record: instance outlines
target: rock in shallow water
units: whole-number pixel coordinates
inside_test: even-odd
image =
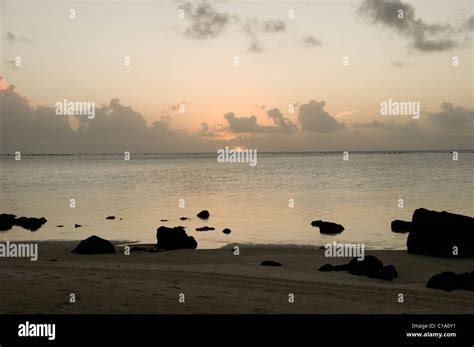
[[[200,212],[197,215],[198,218],[204,219],[208,219],[210,215],[208,211],[206,210],[204,210]]]
[[[42,225],[46,223],[47,219],[43,217],[39,218],[29,217],[18,217],[20,218],[16,218],[14,223],[15,225],[23,227],[23,228],[31,231],[35,231],[42,227]]]
[[[407,239],[407,249],[409,253],[421,254],[434,256],[447,257],[474,257],[474,218],[453,213],[432,211],[422,208],[414,211],[412,219],[412,228]]]
[[[184,227],[180,226],[172,228],[169,228],[164,226],[160,226],[157,230],[156,236],[157,238],[157,247],[167,250],[186,249],[193,249],[197,248],[197,242],[192,236],[188,236],[185,231]]]
[[[211,231],[216,229],[213,227],[203,226],[205,227],[201,227],[194,229],[197,231]]]
[[[115,253],[115,248],[113,244],[109,241],[101,238],[97,236],[93,235],[93,236],[81,241],[72,252],[78,254],[100,254]]]
[[[315,227],[319,227],[320,231],[320,233],[325,234],[338,234],[344,231],[344,227],[341,225],[336,223],[323,221],[321,220],[317,220],[312,222],[311,221],[311,226]]]
[[[231,229],[227,228],[226,228],[222,230],[223,233],[227,235],[231,233]]]
[[[405,233],[410,232],[410,231],[412,227],[412,222],[405,221],[401,220],[395,220],[391,222],[391,229],[393,232],[400,233]]]

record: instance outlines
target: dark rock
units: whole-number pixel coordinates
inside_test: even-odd
[[[470,272],[472,273],[468,273],[468,272],[460,274],[458,277],[459,284],[462,289],[465,289],[470,291],[474,291],[474,271]]]
[[[204,226],[204,227],[197,228],[194,230],[199,231],[208,231],[215,230],[215,228],[213,227]]]
[[[412,228],[407,239],[407,249],[409,253],[420,254],[444,257],[474,257],[474,218],[453,213],[432,211],[421,208],[414,211],[412,219]],[[457,247],[457,255],[453,253],[454,247]]]
[[[322,266],[319,269],[319,271],[324,272],[334,271],[334,266],[330,264],[326,264]]]
[[[64,225],[57,225],[56,227],[60,228],[64,227]]]
[[[363,260],[358,260],[357,258],[353,258],[349,263],[349,272],[352,274],[361,276],[376,277],[378,273],[382,270],[383,266],[383,262],[374,256],[369,255],[365,256]]]
[[[261,263],[261,267],[262,266],[279,267],[283,265],[282,264],[278,262],[274,261],[264,261]]]
[[[178,226],[180,227],[169,228],[164,226],[160,226],[157,230],[156,236],[157,238],[157,247],[167,250],[186,249],[193,249],[197,248],[197,242],[192,236],[188,236],[185,231],[184,227]]]
[[[226,228],[222,230],[223,233],[228,235],[229,234],[231,233],[231,229],[227,228]]]
[[[168,222],[168,220],[166,219],[162,219],[159,221],[164,222]]]
[[[42,227],[42,225],[46,223],[47,219],[43,217],[39,218],[29,217],[19,217],[21,218],[16,218],[14,222],[15,225],[23,227],[23,228],[31,231],[35,231]]]
[[[78,254],[98,254],[115,253],[115,248],[113,244],[109,241],[101,238],[97,236],[93,235],[93,236],[81,241],[72,252]]]
[[[108,220],[113,220],[117,217],[113,216],[109,216],[105,218]]]
[[[198,218],[203,219],[208,219],[210,215],[208,211],[206,210],[202,210],[204,211],[199,212],[197,215]]]
[[[12,214],[7,214],[4,213],[0,214],[0,231],[6,231],[11,229],[15,224],[15,220],[16,216]]]
[[[58,259],[51,259],[48,261],[53,262],[58,262]]]
[[[398,278],[398,274],[394,265],[387,265],[389,266],[384,266],[376,275],[375,277],[380,279],[393,281],[393,278]]]
[[[401,220],[395,220],[391,222],[391,229],[393,232],[400,233],[405,233],[410,232],[410,231],[412,227],[412,222],[405,221]]]
[[[320,233],[325,234],[337,234],[341,233],[344,229],[345,228],[341,225],[336,223],[321,221],[322,220],[317,220],[310,223],[314,227],[319,227],[320,231]]]
[[[335,265],[334,267],[334,271],[349,271],[350,269],[350,268],[349,264],[344,264],[340,265]]]
[[[75,228],[78,228],[83,226],[79,224],[75,224]]]
[[[447,271],[442,273],[432,276],[429,280],[425,286],[429,288],[440,289],[450,292],[455,289],[460,289],[461,285],[458,279],[458,275],[455,272]]]
[[[190,218],[186,217],[182,217],[179,219],[183,221],[186,220],[190,220]]]

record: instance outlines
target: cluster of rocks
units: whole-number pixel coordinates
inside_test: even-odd
[[[396,220],[391,223],[392,232],[409,232],[407,240],[407,250],[409,253],[443,257],[474,257],[474,218],[453,213],[433,211],[422,208],[414,210],[411,222]]]
[[[450,271],[446,271],[435,275],[430,278],[426,285],[427,288],[441,289],[450,292],[457,289],[465,289],[470,291],[474,291],[474,271],[460,274],[459,275],[455,273]]]
[[[363,260],[359,260],[358,258],[353,258],[349,263],[341,265],[337,265],[325,264],[318,270],[323,272],[336,271],[346,271],[353,275],[364,276],[386,280],[392,281],[393,279],[398,277],[398,274],[394,265],[390,265],[384,266],[382,261],[374,256],[369,255],[365,256]]]
[[[10,230],[14,226],[19,226],[23,228],[31,231],[35,231],[41,228],[43,224],[47,223],[47,219],[43,217],[39,218],[29,217],[17,217],[13,214],[8,214],[2,213],[4,214],[0,214],[0,231],[6,231]]]

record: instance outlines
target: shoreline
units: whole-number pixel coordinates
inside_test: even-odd
[[[81,255],[70,253],[79,241],[39,241],[39,257],[37,261],[23,258],[0,258],[0,274],[4,279],[0,291],[3,297],[9,300],[0,302],[0,310],[5,314],[64,313],[80,314],[93,313],[160,313],[185,314],[189,313],[212,314],[252,313],[315,314],[397,314],[404,313],[419,314],[474,313],[472,303],[474,293],[464,290],[449,292],[426,288],[426,283],[432,275],[445,271],[463,272],[472,271],[472,258],[440,258],[413,254],[398,250],[367,250],[366,255],[374,255],[387,264],[394,264],[400,277],[390,281],[352,275],[345,272],[319,272],[318,268],[327,263],[337,265],[347,263],[351,258],[326,258],[323,249],[309,246],[293,247],[277,245],[273,246],[239,245],[240,255],[234,255],[231,245],[217,249],[177,250],[156,253],[144,252],[134,252],[125,256],[123,244],[133,244],[123,240],[113,241],[117,254]],[[267,259],[281,262],[282,267],[264,267],[259,264]],[[76,303],[70,303],[70,293],[75,293]],[[398,303],[398,296],[402,292],[404,303]],[[179,301],[179,294],[185,294],[184,303]],[[289,302],[289,294],[294,294],[294,303]]]

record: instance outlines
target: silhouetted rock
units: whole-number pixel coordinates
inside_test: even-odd
[[[458,277],[459,284],[462,289],[465,289],[470,291],[474,291],[474,271],[470,272],[472,273],[468,273],[468,272],[460,274]]]
[[[263,261],[261,264],[261,266],[265,266],[276,267],[282,266],[282,264],[278,262],[274,261]]]
[[[231,233],[231,229],[227,228],[226,228],[221,231],[225,234],[230,234]]]
[[[429,280],[425,286],[429,288],[440,289],[450,292],[455,289],[460,289],[460,284],[458,280],[458,276],[455,272],[447,271],[442,273],[432,276]]]
[[[56,227],[60,228],[64,227],[64,225],[57,225]]]
[[[314,227],[319,227],[320,231],[320,233],[325,234],[337,234],[341,233],[344,229],[345,228],[341,225],[336,223],[328,222],[320,220],[317,220],[310,223]]]
[[[97,236],[93,235],[93,236],[81,241],[72,252],[78,254],[100,254],[115,253],[115,248],[113,244],[109,241],[101,238]]]
[[[159,221],[163,222],[167,222],[169,220],[165,219],[162,219]]]
[[[199,212],[197,215],[198,218],[203,219],[208,219],[210,215],[208,211],[206,210],[202,210],[204,211]]]
[[[412,222],[405,221],[401,220],[395,220],[391,222],[391,229],[393,232],[400,233],[405,233],[410,232],[412,226]]]
[[[388,280],[393,280],[393,278],[397,278],[398,276],[398,274],[394,265],[387,265],[389,266],[384,266],[374,277],[381,279]]]
[[[336,265],[326,264],[322,266],[319,270],[324,272],[329,271],[347,271],[351,274],[361,276],[367,276],[372,278],[376,278],[386,280],[393,280],[393,278],[397,278],[398,276],[396,269],[393,265],[383,266],[383,262],[374,256],[369,255],[365,256],[363,260],[359,260],[355,256],[349,263],[341,265]]]
[[[29,217],[20,217],[15,219],[14,224],[23,228],[31,231],[35,231],[39,229],[44,224],[47,222],[47,219],[43,217],[39,218]]]
[[[344,264],[340,265],[335,265],[334,267],[334,271],[349,271],[350,269],[350,268],[349,264]]]
[[[215,230],[215,228],[213,227],[203,226],[205,227],[201,227],[194,229],[197,231],[208,231]]]
[[[324,272],[334,271],[334,266],[330,264],[326,264],[322,266],[319,269],[319,271]]]
[[[113,216],[109,216],[105,218],[108,220],[113,220],[117,217]]]
[[[453,213],[432,211],[422,208],[414,211],[412,219],[412,228],[407,239],[407,250],[411,253],[445,257],[470,257],[474,256],[474,218]]]
[[[378,259],[378,258],[374,256],[369,255],[365,256],[363,260],[358,260],[357,258],[353,258],[349,263],[349,272],[352,274],[361,276],[376,277],[378,273],[382,270],[383,266],[383,262]]]
[[[157,238],[157,247],[167,250],[186,249],[193,249],[197,248],[197,242],[192,236],[188,236],[185,231],[184,227],[178,226],[179,227],[169,228],[164,226],[160,226],[157,230],[156,236]]]
[[[78,228],[83,226],[79,224],[75,224],[75,228]]]
[[[0,231],[6,231],[11,229],[15,224],[15,220],[16,216],[12,214],[7,214],[4,213],[0,214]]]
[[[190,218],[186,217],[182,217],[179,219],[183,221],[186,220],[190,220]]]

